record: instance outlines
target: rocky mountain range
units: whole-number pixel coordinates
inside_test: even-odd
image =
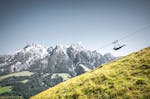
[[[85,67],[89,69],[93,69],[98,66],[102,64],[112,60],[116,58],[115,57],[109,53],[106,54],[102,56],[101,54],[95,51],[92,51],[84,49],[83,47],[78,44],[66,45],[56,45],[55,47],[51,47],[47,48],[40,45],[34,44],[30,44],[28,45],[27,45],[22,49],[11,55],[6,55],[0,56],[0,64],[5,66],[1,66],[0,69],[0,75],[8,73],[18,72],[27,70],[32,71],[38,71],[42,73],[48,72],[51,73],[69,73],[69,74],[74,76],[78,75],[77,70],[78,72],[78,68],[80,68],[84,69],[84,67]]]
[[[9,55],[0,55],[0,75],[1,77],[7,75],[21,72],[26,71],[31,72],[34,74],[33,75],[27,78],[23,79],[18,77],[17,75],[18,80],[13,80],[14,81],[18,84],[23,87],[25,86],[28,88],[21,93],[21,89],[20,89],[13,84],[13,86],[11,83],[7,84],[3,82],[12,82],[10,81],[15,78],[9,77],[5,79],[0,79],[1,81],[2,82],[0,86],[12,86],[12,92],[14,93],[9,93],[9,94],[17,96],[22,96],[26,98],[27,98],[43,90],[53,86],[61,82],[70,78],[91,70],[103,64],[112,60],[116,59],[116,57],[115,57],[109,53],[102,55],[96,51],[92,51],[84,49],[81,45],[77,44],[65,45],[57,45],[53,47],[44,47],[40,45],[36,44],[29,44],[25,46],[25,47],[14,53]],[[27,82],[22,84],[19,79],[24,80],[28,81]],[[3,93],[3,95],[8,95],[5,93]],[[27,92],[30,90],[30,93]],[[33,86],[33,82],[34,80],[34,84]],[[32,90],[34,90],[33,94]]]

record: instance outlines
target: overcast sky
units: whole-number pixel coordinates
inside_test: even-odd
[[[13,52],[23,47],[27,44],[31,43],[35,43],[40,44],[44,46],[53,46],[57,44],[77,43],[80,42],[84,47],[88,49],[93,50],[100,48],[102,49],[97,50],[101,53],[111,52],[115,55],[125,55],[143,48],[149,46],[150,46],[150,28],[145,29],[141,31],[137,34],[131,36],[121,41],[125,43],[127,46],[118,51],[112,51],[113,45],[106,46],[106,45],[131,33],[150,24],[150,0],[0,0],[0,54],[4,54]]]

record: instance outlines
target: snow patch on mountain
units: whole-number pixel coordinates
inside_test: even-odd
[[[47,49],[47,48],[42,46],[38,44],[30,44],[26,46],[20,51],[23,53],[29,53],[33,55],[38,58],[43,58],[48,54]]]
[[[18,71],[22,70],[25,70],[37,60],[38,60],[42,59],[48,55],[48,53],[47,48],[42,46],[38,44],[29,44],[27,45],[23,48],[24,49],[19,50],[13,55],[12,56],[9,60],[9,61],[14,63],[15,64],[11,65],[11,69],[14,73],[17,69]]]

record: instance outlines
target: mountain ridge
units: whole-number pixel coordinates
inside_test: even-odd
[[[81,45],[77,44],[67,45],[57,45],[54,47],[44,47],[38,44],[36,44],[32,43],[34,44],[29,44],[24,47],[24,48],[17,51],[13,54],[9,55],[7,55],[5,59],[6,59],[4,63],[5,63],[12,66],[10,67],[12,68],[8,68],[10,69],[9,72],[14,72],[19,71],[26,70],[32,66],[35,62],[35,61],[39,61],[47,57],[60,57],[58,56],[65,58],[69,58],[75,62],[77,60],[74,58],[81,57],[85,58],[92,57],[97,57],[99,60],[101,57],[105,57],[104,62],[101,63],[104,63],[108,61],[106,60],[112,60],[116,58],[114,56],[110,54],[106,54],[103,56],[99,53],[95,52],[97,51],[92,51],[84,49]],[[90,69],[94,68],[94,67],[90,67]],[[2,55],[1,58],[3,57]],[[88,61],[90,60],[85,60]],[[98,65],[100,64],[99,62]],[[95,66],[97,65],[96,63]],[[22,65],[21,67],[19,66]],[[81,55],[82,53],[82,57]],[[7,58],[8,56],[8,60]],[[80,61],[79,59],[78,61]],[[94,64],[92,65],[94,66]],[[2,70],[1,71],[2,73]],[[4,71],[5,73],[5,70]]]

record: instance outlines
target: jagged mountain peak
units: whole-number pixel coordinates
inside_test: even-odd
[[[82,45],[78,44],[74,44],[70,45],[68,49],[69,49],[74,52],[87,51],[87,49],[84,49]]]
[[[62,51],[65,52],[68,47],[67,45],[59,44],[57,44],[54,49],[58,51]]]
[[[87,50],[83,48],[83,46],[77,43],[78,44],[66,44],[62,45],[64,44],[59,44],[55,46],[55,50],[56,48],[57,50],[65,52],[68,48],[69,49],[77,51],[82,51],[82,50],[86,51]]]
[[[42,47],[42,45],[33,43],[29,43],[31,44],[27,44],[24,48],[24,49],[27,48],[31,47],[34,48],[38,48]]]
[[[39,58],[41,57],[41,58],[45,57],[48,53],[47,51],[47,47],[45,47],[41,45],[33,43],[32,44],[28,44],[22,49],[16,52],[15,54],[17,54],[21,53],[25,55],[25,54],[29,54],[30,56],[35,55]]]
[[[7,61],[9,62],[6,64],[10,64],[10,69],[12,72],[24,70],[28,69],[28,68],[38,60],[40,60],[46,57],[48,54],[47,48],[38,44],[31,43],[33,44],[28,44],[23,48],[15,52],[15,53],[11,55],[11,56]]]
[[[54,47],[60,49],[62,49],[73,48],[71,49],[82,50],[80,49],[84,50],[83,49],[85,50],[81,44],[75,43],[71,43],[73,44],[58,44]]]
[[[22,49],[27,51],[31,49],[36,50],[47,50],[47,47],[43,46],[39,44],[31,43],[33,44],[28,44]]]
[[[85,51],[87,50],[83,48],[84,47],[79,44],[58,44],[54,47],[50,47],[47,49],[49,53],[53,53],[54,52],[58,53],[62,53],[66,55],[67,57],[68,55],[67,56],[68,52],[68,51],[75,54],[78,52]]]

